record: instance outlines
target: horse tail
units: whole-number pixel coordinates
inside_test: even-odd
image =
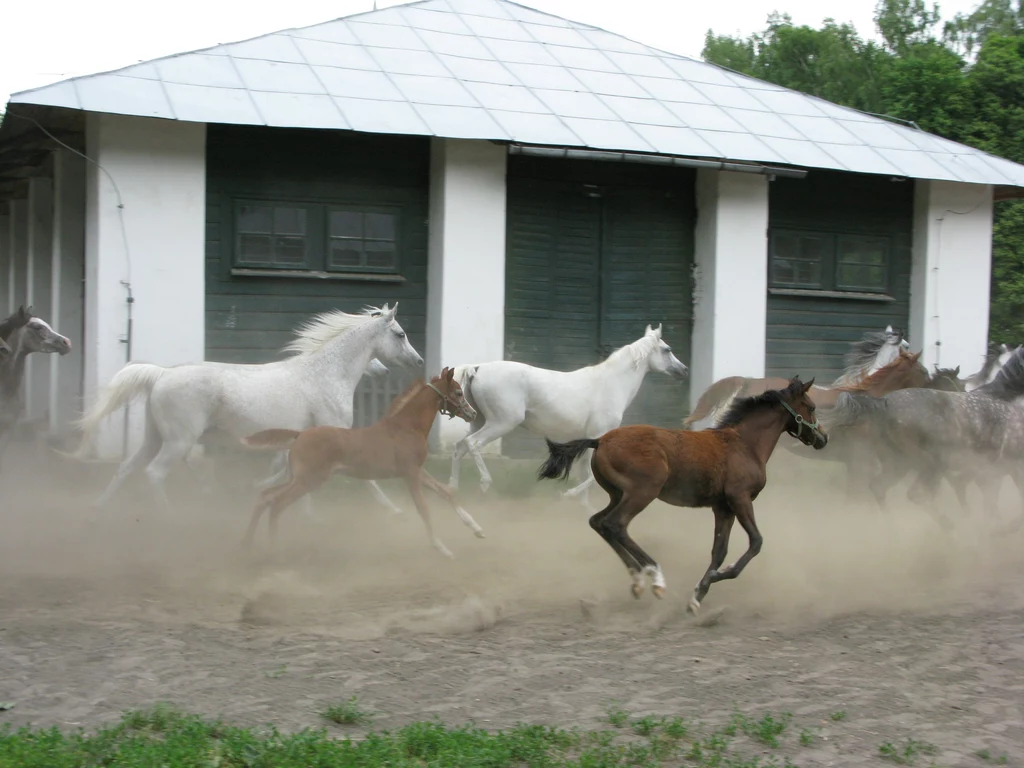
[[[247,447],[259,450],[273,449],[278,450],[290,447],[301,434],[299,430],[277,429],[271,429],[262,431],[241,439],[241,443]]]
[[[545,438],[549,452],[549,456],[538,472],[538,479],[567,479],[573,464],[587,449],[597,449],[600,440],[585,438],[563,443],[555,443]]]
[[[693,411],[681,421],[684,429],[689,429],[692,425],[716,413],[739,393],[744,383],[744,377],[733,376],[724,378],[715,382],[702,393]]]
[[[96,403],[72,424],[83,432],[82,439],[76,451],[66,456],[83,461],[92,449],[94,432],[103,419],[125,406],[138,397],[144,395],[148,397],[157,381],[163,376],[167,369],[161,366],[145,363],[130,363],[122,368],[100,392]]]
[[[841,392],[834,407],[818,411],[819,422],[827,430],[850,427],[854,426],[867,420],[886,407],[886,401],[882,398],[878,398],[864,394],[849,392]]]

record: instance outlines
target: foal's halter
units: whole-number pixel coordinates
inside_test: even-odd
[[[818,440],[824,442],[825,436],[821,431],[817,419],[810,423],[800,415],[788,404],[780,399],[779,402],[794,418],[797,425],[797,431],[795,435],[787,430],[787,433],[799,440],[803,432],[804,428],[807,427],[813,436]]]
[[[442,401],[438,411],[442,415],[446,415],[451,419],[455,418],[461,412],[461,408],[452,401],[447,394],[442,392],[430,382],[425,382],[426,386],[435,392],[440,397]]]

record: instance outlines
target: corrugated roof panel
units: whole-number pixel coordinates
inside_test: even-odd
[[[238,124],[264,124],[263,117],[256,109],[249,92],[244,89],[216,88],[175,83],[164,83],[174,114],[179,119],[202,122]]]
[[[498,84],[471,82],[464,82],[464,86],[480,105],[488,109],[538,113],[547,113],[551,111],[530,90],[522,86],[502,85]]]
[[[413,106],[404,101],[370,101],[365,99],[334,97],[334,102],[339,106],[344,117],[353,130],[371,133],[384,133],[422,135],[432,135],[432,129],[423,120]]]
[[[380,69],[391,74],[398,74],[419,75],[450,79],[450,72],[432,52],[382,48],[368,48],[367,52],[372,59],[378,63]]]
[[[506,135],[505,131],[500,127],[485,109],[477,107],[429,105],[417,105],[416,110],[431,129],[430,134],[456,138],[496,138]]]
[[[351,127],[332,98],[325,95],[301,95],[286,93],[258,92],[252,92],[252,99],[267,125],[282,127],[321,128],[327,126],[339,129],[347,129]]]
[[[496,140],[772,163],[928,178],[1024,186],[1024,167],[907,127],[694,60],[655,49],[599,29],[502,0],[425,0],[127,67],[13,95],[10,103],[31,103],[131,115],[156,116],[206,122],[283,125]]]
[[[206,86],[216,88],[244,88],[245,84],[241,80],[229,56],[219,55],[196,54],[185,56],[178,56],[154,62],[163,81],[196,86]]]
[[[363,46],[298,38],[294,38],[294,43],[301,54],[309,65],[338,67],[350,69],[358,69],[370,71],[379,71],[380,67]]]
[[[332,67],[314,66],[314,70],[326,88],[328,93],[334,96],[354,97],[372,100],[382,100],[405,101],[404,95],[394,86],[389,78],[384,73]]]
[[[84,80],[77,83],[77,92],[83,108],[89,111],[121,113],[125,104],[131,104],[132,114],[150,117],[172,118],[181,117],[177,112],[177,105],[172,105],[164,91],[165,84],[157,81],[115,75],[111,77]],[[244,89],[236,92],[245,94]]]
[[[280,93],[305,94],[325,94],[325,88],[309,66],[296,64],[248,59],[239,59],[234,61],[235,66],[245,85],[250,91],[271,91]]]
[[[586,146],[596,148],[614,148],[629,151],[651,152],[658,150],[641,137],[633,128],[618,120],[592,120],[568,117],[563,120],[569,128],[585,142]]]
[[[394,74],[389,76],[393,83],[402,93],[408,101],[417,104],[425,104],[476,107],[479,103],[466,88],[463,84],[453,79]]]
[[[272,34],[250,40],[231,44],[226,47],[228,54],[237,59],[242,58],[271,61],[297,63],[301,64],[306,63],[304,59],[289,36],[285,34]]]

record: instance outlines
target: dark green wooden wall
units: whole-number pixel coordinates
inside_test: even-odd
[[[598,362],[614,349],[640,338],[647,324],[663,323],[663,335],[681,361],[689,363],[692,311],[693,232],[695,219],[694,176],[692,171],[632,164],[553,160],[514,156],[509,157],[505,327],[506,359],[567,371]],[[659,375],[649,375],[622,423],[675,424],[685,409],[687,385]],[[502,450],[508,455],[523,455],[543,445],[520,434],[506,440]]]
[[[843,357],[865,331],[881,331],[888,323],[907,332],[908,327],[913,217],[913,185],[912,181],[894,182],[888,177],[814,170],[804,179],[777,178],[769,187],[769,229],[793,229],[813,232],[882,235],[891,238],[891,257],[889,294],[894,301],[863,300],[848,298],[774,295],[769,277],[766,350],[766,375],[788,377],[798,373],[805,381],[814,375],[822,383],[831,383],[843,370]]]
[[[332,309],[356,311],[367,305],[399,302],[399,319],[416,350],[425,354],[429,140],[423,137],[400,137],[330,131],[211,125],[207,135],[206,356],[211,361],[258,363],[281,358],[279,351],[292,337],[291,330],[313,314]],[[232,199],[238,197],[401,206],[402,281],[232,276]],[[395,372],[384,387],[369,385],[365,378],[357,402],[360,424],[374,415],[366,411],[366,403],[376,403],[371,410],[379,410],[388,397],[411,379],[407,372]]]

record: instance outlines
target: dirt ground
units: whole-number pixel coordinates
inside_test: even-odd
[[[324,725],[318,714],[327,704],[354,696],[375,713],[374,728],[389,728],[434,716],[498,729],[520,721],[600,728],[612,700],[636,714],[677,715],[719,723],[737,706],[749,714],[793,712],[795,725],[821,726],[824,739],[798,754],[799,765],[878,765],[878,744],[911,738],[939,745],[938,765],[980,765],[976,750],[1007,754],[1011,765],[1024,760],[1024,534],[999,534],[995,523],[1014,515],[1022,502],[1004,487],[1002,509],[961,521],[954,534],[945,534],[921,508],[906,506],[890,517],[847,503],[835,489],[835,476],[780,451],[769,466],[770,484],[755,506],[766,544],[739,580],[714,585],[704,605],[705,622],[697,622],[683,610],[690,590],[708,563],[713,521],[709,510],[680,510],[657,503],[635,521],[630,532],[663,565],[670,590],[664,601],[631,599],[627,574],[613,553],[588,527],[586,509],[558,498],[559,484],[534,485],[527,470],[505,485],[515,496],[478,495],[468,461],[463,471],[466,506],[488,534],[478,541],[439,500],[431,499],[436,528],[457,557],[449,562],[431,548],[404,488],[386,486],[405,514],[392,516],[371,499],[362,483],[339,481],[318,494],[316,520],[296,508],[284,516],[279,550],[268,553],[265,528],[248,554],[239,546],[253,496],[251,468],[226,467],[219,493],[203,498],[185,475],[173,492],[181,508],[170,518],[151,504],[141,481],[127,488],[108,511],[87,508],[112,471],[14,455],[5,456],[0,508],[0,700],[17,704],[0,723],[91,727],[117,719],[121,711],[162,701],[243,724],[274,722],[287,729]],[[736,527],[729,561],[746,547],[746,536]],[[839,724],[827,717],[838,710],[848,714]]]

